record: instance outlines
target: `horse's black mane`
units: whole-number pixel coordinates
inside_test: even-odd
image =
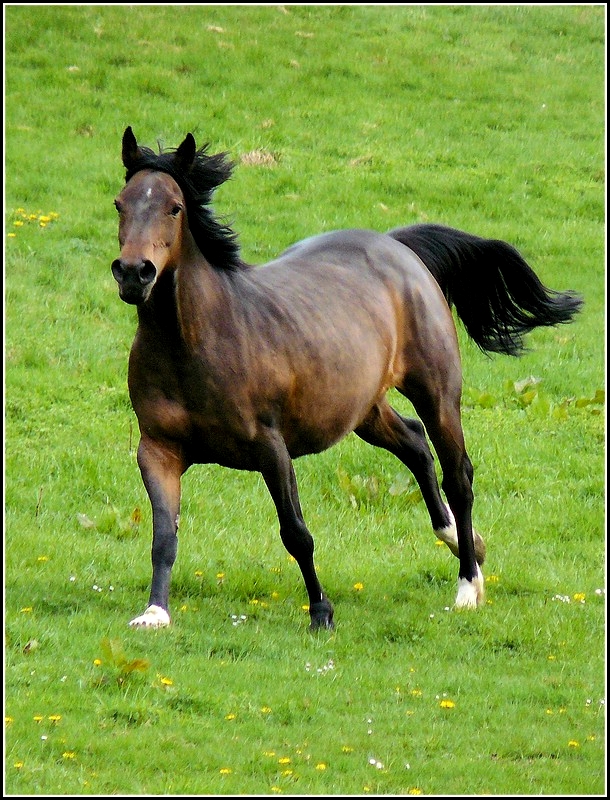
[[[225,152],[207,156],[207,144],[197,150],[192,164],[185,169],[175,157],[176,150],[162,150],[157,154],[151,148],[139,146],[137,160],[127,169],[125,180],[129,181],[133,175],[142,170],[149,169],[167,173],[177,182],[185,198],[189,227],[197,245],[208,262],[216,268],[233,271],[248,267],[239,256],[240,249],[237,240],[237,234],[225,223],[220,222],[208,207],[215,189],[230,178],[235,164],[229,160]]]

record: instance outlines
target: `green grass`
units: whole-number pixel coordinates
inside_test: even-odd
[[[605,10],[594,6],[72,6],[6,7],[5,572],[5,788],[8,794],[601,794],[605,791],[604,282],[604,102]],[[232,220],[247,260],[264,261],[301,237],[340,227],[388,228],[428,219],[516,244],[549,287],[581,291],[586,306],[573,325],[533,332],[523,359],[487,358],[461,335],[464,370],[464,427],[475,470],[475,524],[488,541],[487,604],[474,614],[448,611],[456,593],[457,561],[435,542],[412,481],[398,462],[351,436],[331,451],[295,462],[305,516],[314,536],[320,577],[335,606],[337,631],[310,636],[301,576],[281,546],[273,507],[260,477],[207,466],[193,468],[184,479],[180,547],[172,588],[173,627],[157,632],[128,629],[127,621],[145,608],[150,576],[150,509],[136,466],[137,426],[126,391],[127,358],[135,327],[134,312],[119,301],[109,265],[118,252],[113,199],[123,182],[119,139],[129,124],[142,144],[176,146],[188,130],[239,162],[233,179],[218,192],[216,208]],[[263,165],[240,160],[257,149],[267,155]],[[517,384],[531,375],[539,381],[528,389]]]

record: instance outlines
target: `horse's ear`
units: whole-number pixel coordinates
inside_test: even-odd
[[[196,152],[196,143],[192,134],[188,133],[184,140],[177,149],[175,153],[174,160],[181,171],[188,171],[190,168],[195,158]]]
[[[141,155],[135,136],[133,133],[131,126],[128,126],[123,134],[122,143],[122,160],[125,167],[129,170],[140,157]]]

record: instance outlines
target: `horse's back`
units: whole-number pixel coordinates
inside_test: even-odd
[[[370,313],[370,305],[386,304],[386,317],[389,322],[403,328],[408,340],[418,336],[423,339],[433,339],[439,334],[454,333],[453,319],[447,302],[438,283],[422,261],[411,249],[388,235],[365,229],[348,229],[325,233],[302,240],[289,248],[276,259],[264,267],[261,276],[265,276],[265,269],[276,287],[284,283],[293,287],[302,282],[309,284],[323,305],[327,303],[338,305],[347,299],[345,307],[347,313]]]
[[[298,295],[299,302],[290,304],[290,314],[302,310],[313,320],[318,319],[326,327],[321,333],[330,345],[336,335],[349,359],[367,365],[366,370],[382,368],[381,392],[393,386],[404,387],[410,383],[424,382],[444,372],[447,380],[456,386],[461,382],[461,368],[456,330],[451,311],[437,282],[417,255],[406,246],[386,234],[364,229],[349,229],[324,233],[298,242],[260,270],[259,275],[271,292],[293,299]]]
[[[327,232],[303,239],[286,249],[272,264],[286,264],[299,260],[319,261],[328,265],[332,264],[353,269],[363,266],[370,269],[376,274],[382,274],[384,270],[390,271],[393,265],[403,272],[407,272],[416,277],[417,275],[428,276],[428,271],[419,258],[412,250],[386,234],[371,230],[354,228]]]

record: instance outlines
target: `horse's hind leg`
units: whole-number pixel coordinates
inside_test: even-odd
[[[435,535],[447,544],[452,553],[459,558],[459,552],[456,526],[451,510],[442,500],[434,466],[434,459],[427,442],[423,426],[419,420],[404,418],[394,409],[384,399],[372,409],[368,416],[355,431],[367,443],[386,449],[397,457],[413,474],[416,479],[427,507]],[[482,564],[485,557],[485,546],[481,537],[475,533],[475,551],[478,564]]]
[[[333,608],[322,588],[317,576],[313,559],[314,541],[304,521],[299,500],[296,479],[291,459],[281,435],[273,429],[269,428],[259,445],[259,468],[276,507],[280,526],[280,533],[282,541],[287,550],[296,560],[303,576],[309,599],[309,610],[312,630],[323,628],[333,629]]]
[[[484,580],[475,555],[475,540],[472,525],[473,493],[472,489],[473,469],[465,448],[460,411],[460,389],[457,380],[452,385],[447,380],[443,390],[429,391],[421,384],[412,384],[408,387],[398,387],[400,391],[410,398],[423,422],[438,456],[443,474],[442,486],[456,522],[460,566],[459,571],[458,592],[455,604],[456,608],[474,608],[482,603],[484,598]]]

